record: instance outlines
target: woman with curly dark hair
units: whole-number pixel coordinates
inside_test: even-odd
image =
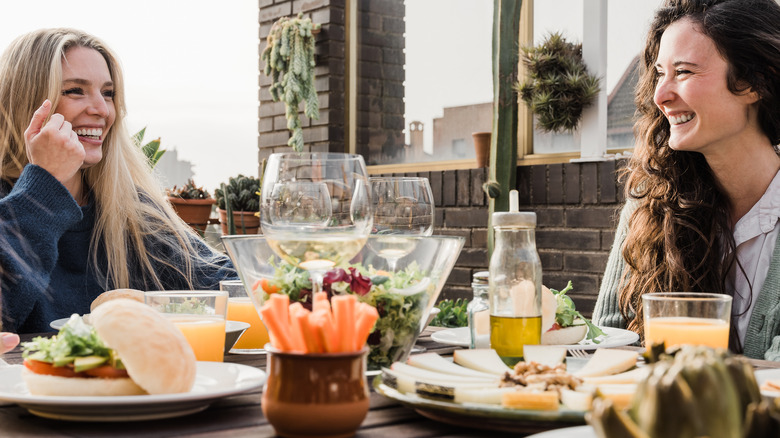
[[[643,334],[642,295],[649,292],[682,291],[723,293],[733,296],[730,348],[751,357],[780,361],[780,197],[780,159],[777,146],[780,141],[780,5],[774,0],[667,0],[656,13],[648,35],[642,58],[642,73],[635,93],[639,119],[636,125],[637,148],[625,170],[627,203],[623,210],[594,313],[594,321],[601,325],[623,327]]]

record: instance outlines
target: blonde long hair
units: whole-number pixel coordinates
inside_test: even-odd
[[[163,289],[163,284],[154,266],[167,267],[179,275],[184,283],[193,288],[194,261],[209,263],[216,261],[198,253],[193,245],[194,233],[178,216],[166,200],[159,184],[152,174],[145,156],[132,142],[124,123],[126,112],[123,75],[117,55],[99,39],[79,30],[63,28],[38,30],[21,36],[12,42],[0,59],[0,107],[5,108],[7,117],[0,119],[0,177],[12,185],[28,163],[23,134],[34,112],[48,98],[56,109],[62,92],[62,61],[67,50],[73,47],[84,47],[96,50],[106,61],[114,86],[114,104],[116,108],[116,120],[104,139],[102,161],[83,171],[82,176],[96,203],[96,218],[90,249],[92,263],[106,289],[130,287],[130,264],[141,266],[143,287]],[[105,248],[107,263],[104,270],[98,260],[100,246]],[[151,244],[164,250],[151,253],[146,246]]]

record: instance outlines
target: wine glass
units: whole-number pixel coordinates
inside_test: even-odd
[[[348,261],[358,253],[365,244],[372,227],[371,201],[366,168],[362,156],[339,153],[282,153],[269,156],[263,178],[261,197],[261,226],[270,247],[283,259],[292,264],[308,271],[312,279],[312,293],[320,292],[324,273],[334,266]]]
[[[433,234],[434,218],[434,203],[431,189],[428,178],[412,177],[371,177],[371,184],[374,218],[372,234],[384,236],[376,241],[383,246],[377,253],[386,260],[390,271],[395,271],[398,260],[413,251],[416,244],[415,239],[408,239],[409,236],[429,236]]]

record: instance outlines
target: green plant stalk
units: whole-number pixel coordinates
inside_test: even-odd
[[[226,185],[223,182],[221,185],[222,191],[225,197],[226,202],[225,203],[225,207],[227,220],[227,224],[228,234],[232,235],[236,234],[236,230],[233,215],[233,211],[231,203],[228,199],[228,190]]]
[[[518,110],[517,95],[514,86],[518,74],[519,46],[519,25],[522,0],[494,0],[493,47],[493,120],[491,142],[489,174],[485,189],[489,194],[488,239],[488,261],[492,253],[494,244],[492,228],[492,213],[496,211],[507,211],[509,206],[509,191],[516,186]]]

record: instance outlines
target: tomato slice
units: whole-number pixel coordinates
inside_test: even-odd
[[[57,367],[49,363],[30,359],[24,359],[24,366],[34,373],[44,375],[49,375],[61,377],[78,377],[87,378],[91,377],[104,378],[125,378],[129,377],[127,371],[123,369],[119,369],[115,368],[110,365],[104,365],[81,372],[75,372],[71,366]]]
[[[127,371],[123,369],[119,369],[115,368],[110,365],[104,365],[84,371],[83,373],[89,376],[103,378],[125,378],[129,377]]]
[[[75,372],[72,368],[66,366],[64,367],[56,367],[50,363],[29,359],[24,359],[24,366],[36,374],[57,376],[62,377],[84,377],[84,374]]]

